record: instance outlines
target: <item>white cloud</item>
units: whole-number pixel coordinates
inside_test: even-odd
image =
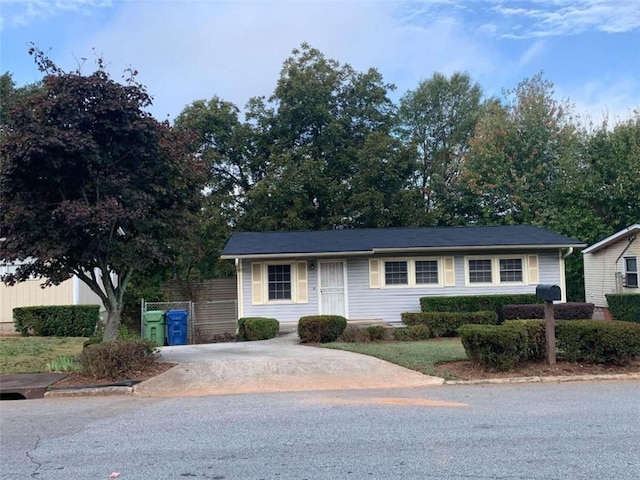
[[[87,49],[92,47],[108,61],[117,59],[133,66],[141,72],[140,79],[156,98],[154,112],[159,118],[172,117],[193,100],[217,95],[242,107],[250,97],[270,94],[273,90],[283,61],[295,47],[306,41],[329,57],[363,70],[374,67],[379,69],[387,82],[397,83],[399,92],[415,87],[420,79],[430,77],[435,70],[448,74],[461,70],[469,71],[474,77],[493,71],[491,50],[466,33],[462,20],[455,17],[434,14],[428,23],[410,23],[400,10],[401,4],[394,2],[289,2],[235,2],[223,3],[189,2],[188,9],[178,2],[159,3],[150,8],[143,2],[132,2],[120,5],[117,15],[91,38],[84,38],[81,43],[65,46],[64,53],[71,52],[77,57],[87,56]],[[111,64],[112,72],[119,72],[125,65]]]
[[[92,9],[108,7],[112,5],[112,0],[0,0],[0,5],[4,5],[0,11],[0,31],[7,26],[28,26],[34,19],[41,18],[51,17],[60,13],[72,11],[79,12],[87,12]]]
[[[519,66],[523,67],[529,64],[537,57],[541,55],[545,48],[545,42],[541,40],[537,40],[522,54],[519,60]]]
[[[558,95],[569,97],[575,106],[575,110],[586,123],[591,122],[596,126],[601,124],[603,120],[608,119],[610,126],[618,122],[626,120],[632,117],[634,110],[640,111],[640,101],[635,94],[637,90],[637,79],[629,77],[621,77],[613,79],[590,80],[575,86],[568,93],[565,89],[558,89]],[[635,103],[629,103],[632,98],[636,98]]]
[[[581,33],[591,29],[609,33],[618,33],[634,31],[640,29],[640,3],[636,0],[535,0],[527,3],[530,8],[516,8],[505,6],[500,2],[490,8],[493,12],[514,23],[503,25],[503,31],[502,35],[506,38],[524,38],[569,35]],[[520,28],[525,24],[527,28]]]

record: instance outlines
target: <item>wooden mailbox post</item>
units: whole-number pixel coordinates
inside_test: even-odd
[[[536,295],[538,299],[544,301],[545,323],[546,355],[547,363],[550,365],[556,365],[555,338],[555,326],[554,301],[561,299],[561,294],[560,287],[556,285],[538,285],[536,288]]]

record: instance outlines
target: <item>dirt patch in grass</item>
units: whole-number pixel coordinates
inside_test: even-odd
[[[635,373],[640,373],[640,359],[623,366],[613,365],[583,364],[571,362],[558,361],[556,365],[551,366],[544,363],[524,363],[514,369],[507,372],[488,372],[481,367],[469,361],[457,361],[438,364],[436,368],[436,374],[452,377],[462,380],[478,380],[500,378],[547,376],[569,376],[592,375],[605,375]]]
[[[63,387],[80,387],[118,383],[132,380],[143,381],[161,374],[177,365],[173,363],[157,363],[142,370],[135,372],[128,378],[121,378],[117,379],[109,378],[98,378],[84,373],[72,372],[68,376],[57,382],[53,386],[54,388]]]

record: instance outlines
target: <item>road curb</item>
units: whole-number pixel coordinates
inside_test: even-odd
[[[618,380],[640,380],[640,373],[632,373],[628,374],[612,374],[590,375],[562,376],[544,376],[522,377],[499,378],[472,380],[446,380],[443,385],[471,385],[494,384],[511,384],[534,383],[561,383],[577,381],[595,381]]]
[[[68,397],[91,396],[104,396],[127,395],[132,395],[134,388],[129,386],[110,386],[108,387],[100,387],[59,389],[50,390],[43,395],[46,397]]]

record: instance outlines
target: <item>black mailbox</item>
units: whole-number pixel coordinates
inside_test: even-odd
[[[561,300],[561,291],[559,286],[555,285],[547,285],[541,284],[536,287],[536,295],[537,299],[544,301],[553,302],[551,301]]]

